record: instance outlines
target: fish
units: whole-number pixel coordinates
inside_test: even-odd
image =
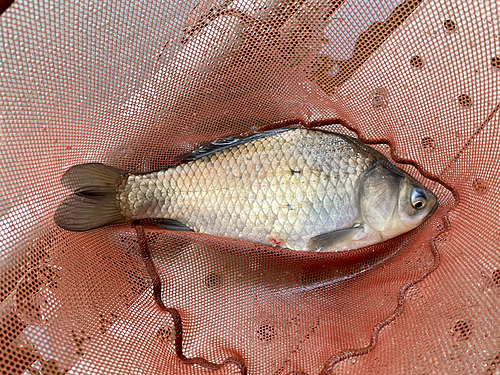
[[[69,231],[85,231],[109,225],[120,224],[143,219],[152,219],[166,230],[189,231],[233,238],[292,250],[337,252],[356,249],[379,243],[407,232],[422,224],[434,211],[439,203],[436,195],[390,161],[382,154],[353,137],[320,129],[283,128],[265,131],[244,137],[231,137],[215,141],[181,157],[179,164],[167,169],[149,173],[131,173],[98,163],[81,164],[70,167],[62,176],[61,183],[73,192],[59,204],[54,215],[55,224]]]

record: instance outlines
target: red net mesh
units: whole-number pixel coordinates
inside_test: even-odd
[[[500,52],[497,3],[430,1],[230,1],[125,3],[80,1],[74,3],[43,1],[17,1],[0,16],[1,39],[0,186],[0,284],[1,308],[0,367],[3,374],[341,374],[494,373],[500,363],[498,313],[500,294],[498,180],[500,175],[499,96]],[[97,161],[138,173],[172,166],[175,157],[215,138],[252,131],[270,123],[286,122],[307,124],[330,124],[327,129],[354,135],[383,152],[439,196],[440,207],[422,227],[386,243],[344,254],[295,252],[205,235],[165,231],[147,223],[107,227],[83,233],[66,232],[54,225],[53,212],[68,192],[59,184],[62,173],[73,164]]]

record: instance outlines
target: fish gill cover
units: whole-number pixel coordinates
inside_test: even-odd
[[[498,3],[406,2],[227,1],[147,3],[15,1],[1,16],[0,73],[2,85],[0,148],[2,165],[0,221],[2,322],[1,368],[5,374],[182,373],[316,374],[321,373],[493,373],[498,365],[499,232],[491,225],[498,216],[499,136],[498,99],[499,50]],[[139,174],[172,166],[176,157],[215,139],[254,131],[268,124],[325,125],[327,130],[355,136],[378,149],[438,196],[440,206],[433,216],[412,233],[386,243],[344,254],[306,254],[197,233],[164,231],[149,223],[70,233],[58,228],[53,220],[55,209],[68,193],[59,180],[69,166],[96,161]]]

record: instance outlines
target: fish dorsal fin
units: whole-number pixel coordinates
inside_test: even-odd
[[[250,142],[254,140],[271,136],[293,130],[293,128],[279,128],[281,129],[276,129],[259,132],[248,136],[222,138],[202,145],[202,146],[189,153],[178,156],[176,160],[185,162],[194,161],[209,155],[211,155],[226,149]]]

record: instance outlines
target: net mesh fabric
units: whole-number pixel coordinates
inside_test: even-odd
[[[398,1],[239,1],[117,3],[17,1],[0,16],[1,93],[0,146],[2,173],[0,195],[0,314],[2,321],[0,368],[4,374],[348,374],[494,373],[500,363],[498,313],[500,291],[498,181],[500,174],[499,98],[500,46],[497,2]],[[391,158],[439,196],[440,207],[424,225],[409,234],[383,244],[345,254],[301,253],[205,235],[164,231],[149,223],[108,227],[82,233],[67,232],[54,225],[53,212],[68,192],[59,183],[64,170],[77,163],[100,162],[137,173],[169,167],[177,156],[215,138],[252,131],[285,120],[305,125],[328,123],[327,129],[357,136]]]

